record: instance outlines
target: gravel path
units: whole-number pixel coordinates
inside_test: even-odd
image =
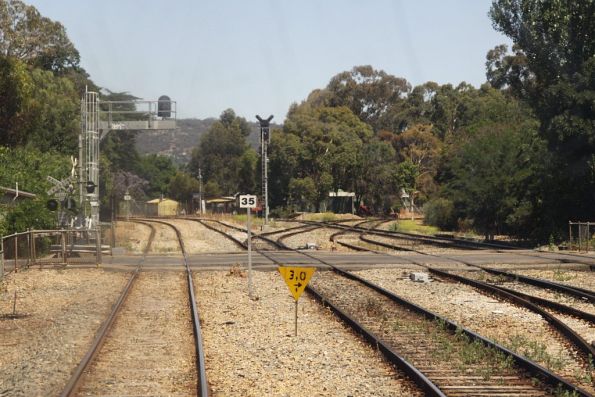
[[[402,271],[386,270],[368,270],[355,273],[425,308],[460,324],[486,337],[499,342],[553,370],[593,392],[595,388],[588,380],[589,370],[579,365],[583,360],[577,358],[577,354],[569,349],[566,342],[538,315],[527,310],[482,294],[471,287],[460,283],[442,282],[418,283],[410,281],[408,277],[409,271]],[[595,371],[591,370],[591,380],[595,375]]]
[[[107,316],[113,303],[124,285],[128,275],[124,273],[107,272],[99,269],[42,270],[33,269],[5,276],[0,285],[0,396],[35,396],[58,395],[68,380],[71,372],[78,364],[92,340],[96,331]],[[16,313],[25,317],[14,319],[8,317],[13,311],[14,290],[18,291]]]
[[[305,295],[299,300],[298,337],[294,337],[294,301],[280,275],[276,272],[254,272],[254,284],[258,300],[252,301],[247,297],[247,279],[244,272],[207,272],[195,274],[195,284],[205,346],[207,373],[213,396],[292,396],[413,396],[409,381],[403,381],[387,363],[373,350],[347,330],[336,318]]]
[[[196,395],[196,373],[193,332],[188,301],[185,274],[181,272],[143,272],[138,277],[114,324],[110,333],[96,359],[84,375],[83,385],[77,395],[84,396],[98,395],[127,396],[146,396],[150,395],[171,396],[183,396]]]

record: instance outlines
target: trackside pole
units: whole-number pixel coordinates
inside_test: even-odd
[[[247,207],[247,224],[248,246],[248,284],[249,298],[253,300],[253,293],[252,270],[252,260],[251,237],[251,209]]]
[[[297,338],[297,332],[298,326],[297,328],[298,322],[298,300],[295,300],[295,331],[294,333]]]

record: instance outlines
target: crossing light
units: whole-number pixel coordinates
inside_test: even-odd
[[[94,193],[96,186],[96,184],[95,183],[91,181],[87,181],[86,186],[86,190],[88,194],[90,194]]]
[[[51,211],[55,211],[58,209],[59,205],[57,200],[53,199],[49,199],[46,203],[46,205],[47,209]]]

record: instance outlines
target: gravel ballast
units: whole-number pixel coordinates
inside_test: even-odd
[[[120,311],[109,334],[97,356],[86,372],[78,395],[83,396],[89,395],[132,396],[167,396],[196,395],[196,372],[193,334],[185,274],[181,272],[141,272],[138,277]]]
[[[110,311],[112,305],[125,284],[128,274],[124,273],[107,272],[99,269],[39,270],[32,269],[7,276],[1,281],[0,301],[0,396],[35,396],[58,395],[89,346],[97,330]],[[16,319],[12,318],[15,289],[17,292]]]
[[[243,272],[237,270],[232,272],[205,272],[195,273],[196,298],[201,316],[201,323],[205,348],[207,375],[213,396],[398,396],[420,395],[407,380],[401,379],[379,354],[345,328],[331,313],[314,302],[305,293],[299,300],[298,336],[294,338],[294,302],[284,282],[278,272],[254,272],[255,293],[259,300],[249,300],[247,288],[248,280]]]
[[[530,358],[542,365],[567,378],[593,392],[595,389],[588,379],[595,376],[595,372],[579,364],[583,362],[573,349],[570,349],[567,342],[543,320],[541,316],[530,311],[485,295],[471,287],[460,283],[442,282],[419,283],[410,281],[408,270],[368,270],[356,272],[360,276],[377,284],[416,304],[445,317],[490,339],[497,341]]]
[[[232,241],[222,236],[218,233],[209,229],[196,221],[188,220],[168,220],[168,222],[176,226],[180,231],[184,240],[185,248],[187,254],[218,252],[242,252],[244,251]]]

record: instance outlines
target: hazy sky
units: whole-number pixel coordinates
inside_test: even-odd
[[[266,115],[273,114],[276,122],[282,122],[291,103],[303,101],[312,90],[326,86],[331,77],[354,66],[369,64],[396,76],[406,78],[413,86],[428,81],[457,84],[463,81],[478,86],[485,81],[485,56],[488,50],[501,43],[510,43],[507,38],[493,30],[487,14],[491,0],[297,0],[240,0],[230,1],[170,0],[23,0],[38,8],[43,15],[61,22],[81,55],[81,63],[96,84],[114,91],[126,91],[144,99],[156,99],[164,93],[177,101],[179,117],[218,117],[224,109],[233,108],[238,114],[252,121],[255,114]]]

